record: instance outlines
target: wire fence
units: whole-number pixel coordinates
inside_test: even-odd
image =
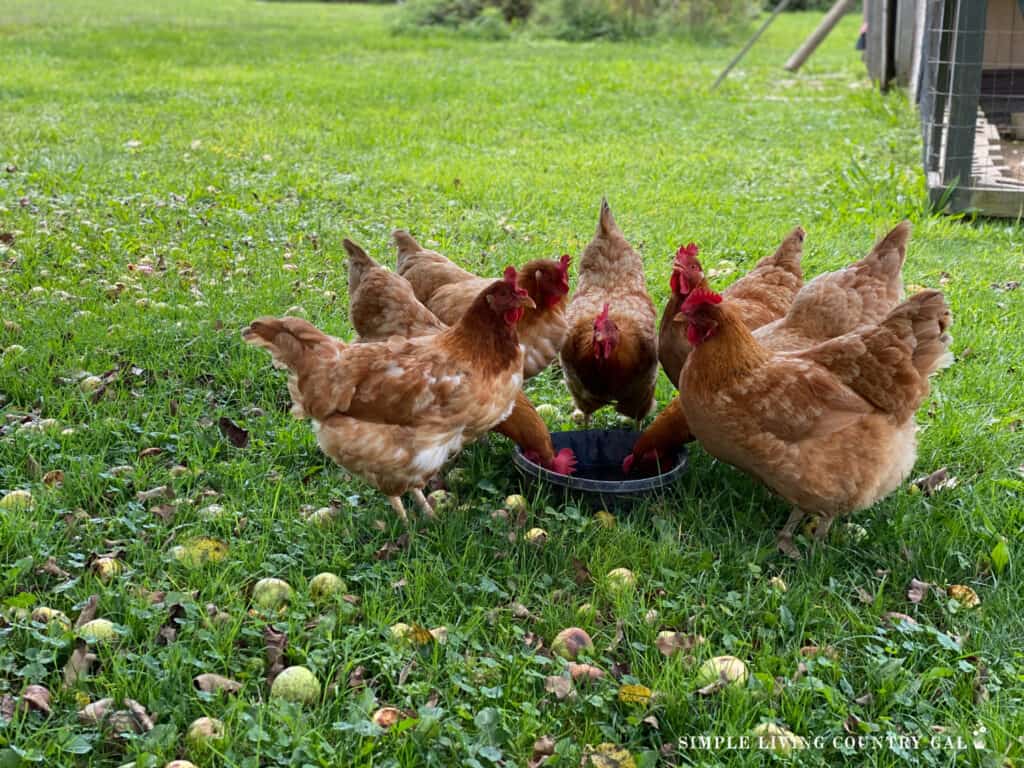
[[[931,188],[1019,187],[1024,195],[1024,0],[922,0],[926,3],[921,55],[921,80],[919,92],[925,166]]]

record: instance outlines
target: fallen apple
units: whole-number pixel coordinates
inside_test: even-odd
[[[735,685],[741,685],[746,682],[749,673],[746,664],[737,657],[726,655],[711,658],[704,662],[698,670],[696,680],[698,687],[703,688],[720,682],[724,684]]]
[[[193,540],[184,545],[177,545],[170,550],[173,558],[189,567],[198,567],[207,563],[216,563],[222,561],[228,553],[228,545],[216,539],[202,537]]]
[[[225,727],[223,722],[217,718],[201,717],[192,722],[188,728],[186,735],[186,742],[191,749],[202,750],[219,747],[224,742],[225,736]]]
[[[78,628],[78,635],[89,642],[107,642],[115,640],[118,636],[112,621],[100,618],[87,622]]]
[[[291,666],[282,671],[274,680],[270,694],[272,698],[278,698],[295,703],[309,705],[315,704],[319,700],[321,693],[321,686],[314,674],[307,668],[303,666]]]
[[[254,586],[252,592],[252,600],[255,607],[265,610],[274,610],[287,603],[292,598],[293,592],[291,587],[286,581],[276,578],[261,578]]]
[[[636,586],[636,578],[632,571],[626,568],[617,568],[610,571],[606,577],[609,589],[615,593],[621,594],[631,590]]]
[[[548,403],[541,403],[534,408],[536,412],[549,426],[559,419],[559,410],[555,405]]]
[[[805,740],[788,729],[773,723],[762,723],[753,729],[752,734],[757,738],[758,748],[766,749],[783,754],[788,754],[795,750],[803,750],[808,746]]]
[[[538,527],[534,527],[527,531],[524,537],[526,541],[532,544],[540,546],[546,543],[548,536],[547,532],[542,528]]]
[[[374,712],[371,719],[374,724],[381,728],[386,730],[394,725],[405,717],[404,713],[399,709],[392,707],[381,707]]]
[[[108,581],[118,575],[123,569],[123,565],[118,559],[104,556],[96,559],[92,562],[92,567],[98,578],[104,581]]]
[[[575,661],[581,652],[591,656],[594,652],[594,645],[589,635],[584,630],[577,627],[570,627],[560,632],[551,643],[551,649],[553,653],[569,661]]]
[[[95,392],[103,386],[103,382],[101,378],[97,376],[88,376],[79,381],[79,388],[83,393],[88,394]]]
[[[328,599],[335,595],[346,592],[347,586],[343,580],[335,574],[328,572],[318,573],[310,582],[309,587],[310,595],[314,601],[320,601]]]
[[[48,624],[53,621],[65,631],[71,629],[71,623],[67,616],[62,612],[46,606],[41,606],[34,608],[31,614],[32,621],[43,624]]]
[[[31,509],[35,503],[32,495],[29,491],[21,489],[17,489],[9,492],[0,499],[0,508],[15,510],[24,510]]]
[[[517,494],[508,496],[505,500],[504,506],[513,516],[517,516],[521,514],[525,515],[529,510],[529,506],[528,502],[524,496]]]

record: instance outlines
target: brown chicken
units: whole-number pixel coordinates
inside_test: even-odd
[[[312,419],[320,448],[333,460],[386,494],[402,521],[408,521],[400,496],[409,491],[427,516],[433,513],[422,492],[424,485],[463,444],[482,435],[508,416],[522,384],[522,353],[515,328],[525,309],[534,303],[524,291],[516,287],[516,271],[509,266],[503,279],[489,284],[458,323],[441,333],[409,339],[392,338],[389,342],[348,345],[298,318],[260,318],[242,332],[246,342],[268,348],[276,366],[289,369],[288,385],[295,417]]]
[[[349,258],[349,308],[350,318],[361,342],[386,341],[394,336],[411,337],[437,334],[448,328],[415,297],[411,287],[405,279],[379,265],[351,240],[346,239],[343,243]],[[516,395],[514,407],[510,415],[493,429],[519,445],[525,456],[535,463],[560,474],[571,474],[575,467],[575,456],[570,448],[555,452],[547,426],[525,394],[521,389]]]
[[[779,319],[788,311],[804,282],[801,263],[805,231],[797,226],[784,239],[775,253],[760,260],[751,271],[731,284],[722,292],[740,312],[747,326],[752,330]],[[679,375],[691,348],[686,337],[685,323],[676,318],[680,308],[690,292],[699,289],[711,290],[697,256],[697,245],[690,243],[677,251],[670,280],[671,294],[662,314],[659,327],[659,359],[672,385],[678,388]]]
[[[605,405],[613,404],[619,413],[638,421],[652,411],[657,367],[656,311],[646,289],[642,259],[627,242],[612,215],[607,203],[603,199],[596,233],[581,257],[577,289],[566,312],[569,330],[560,356],[567,386],[586,424],[593,412]]]
[[[412,287],[407,281],[378,264],[359,246],[346,238],[342,243],[348,255],[348,283],[350,320],[359,337],[360,342],[386,341],[393,336],[407,338],[435,334],[446,330],[447,326],[416,299]]]
[[[535,309],[527,310],[518,326],[519,336],[524,348],[524,375],[527,380],[544,370],[557,356],[566,335],[565,310],[569,288],[568,274],[571,258],[564,254],[559,261],[543,259],[527,262],[519,271],[519,287],[525,289],[537,305]],[[489,279],[479,277],[462,269],[440,254],[422,248],[418,242],[403,230],[395,230],[393,237],[398,247],[397,272],[410,282],[417,298],[442,321],[451,324],[459,319]]]
[[[903,221],[878,241],[867,256],[844,269],[820,275],[800,289],[784,317],[758,327],[751,325],[751,318],[759,319],[767,315],[752,313],[749,300],[735,305],[744,321],[761,344],[772,351],[780,352],[801,350],[851,331],[865,324],[876,323],[895,307],[902,295],[902,266],[905,259],[911,224]],[[642,467],[649,471],[674,450],[692,438],[677,398],[665,408],[637,441],[633,452],[624,463],[624,468]],[[685,279],[689,285],[699,285],[703,278],[699,263],[694,258],[685,265]],[[795,238],[803,239],[803,229],[797,228],[786,238],[776,257],[786,250],[794,254]],[[677,316],[676,326],[686,331],[686,317]],[[722,295],[732,301],[733,296],[728,288]]]
[[[778,538],[780,549],[798,558],[792,538],[796,527],[807,514],[817,518],[816,538],[824,539],[834,518],[870,506],[897,488],[913,468],[916,452],[914,415],[929,391],[929,376],[950,361],[948,327],[952,318],[941,292],[925,290],[896,307],[878,322],[801,351],[785,353],[771,352],[755,338],[731,303],[717,294],[701,290],[692,293],[681,309],[688,321],[688,338],[694,348],[681,375],[680,401],[690,429],[710,454],[747,472],[795,506],[793,512]]]

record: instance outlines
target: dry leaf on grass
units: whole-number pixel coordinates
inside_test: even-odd
[[[661,653],[665,656],[670,657],[680,652],[688,653],[701,644],[705,642],[704,637],[698,634],[685,634],[681,632],[670,632],[667,631],[659,633],[655,643]]]
[[[557,700],[563,700],[575,694],[572,679],[569,677],[558,675],[545,677],[545,691],[554,694]]]
[[[249,432],[240,427],[228,417],[221,417],[218,422],[219,429],[224,436],[237,448],[245,448],[249,442]]]
[[[78,639],[70,657],[64,668],[64,687],[69,688],[74,686],[81,676],[88,674],[92,665],[97,661],[97,656],[89,651],[87,642],[82,639]]]
[[[950,475],[947,467],[943,467],[928,475],[917,478],[911,484],[926,495],[930,496],[943,490],[955,488],[958,483],[958,479],[954,476]]]
[[[907,596],[911,603],[918,604],[927,596],[930,584],[914,578],[911,582],[907,592]]]
[[[224,676],[212,673],[205,673],[196,676],[193,681],[194,684],[197,689],[208,693],[213,693],[219,691],[223,691],[230,694],[236,693],[242,690],[243,684],[232,679]]]
[[[39,685],[29,685],[20,698],[29,708],[47,715],[51,714],[50,699],[50,692],[46,687]]]
[[[268,625],[264,630],[265,651],[267,658],[267,685],[271,686],[277,676],[285,668],[284,655],[288,642],[287,634],[276,630]]]
[[[75,623],[75,628],[79,628],[85,624],[95,619],[98,608],[98,604],[99,596],[94,594],[88,598],[79,615]]]

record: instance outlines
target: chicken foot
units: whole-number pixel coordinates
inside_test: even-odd
[[[800,523],[806,515],[804,511],[798,508],[794,508],[786,524],[779,532],[777,536],[777,546],[779,550],[794,560],[803,559],[793,540],[795,531]]]
[[[409,520],[405,508],[399,496],[389,496],[388,499],[392,507],[407,528],[409,526]]]
[[[420,488],[410,490],[415,502],[420,509],[427,518],[432,520],[436,520],[437,516]]]

